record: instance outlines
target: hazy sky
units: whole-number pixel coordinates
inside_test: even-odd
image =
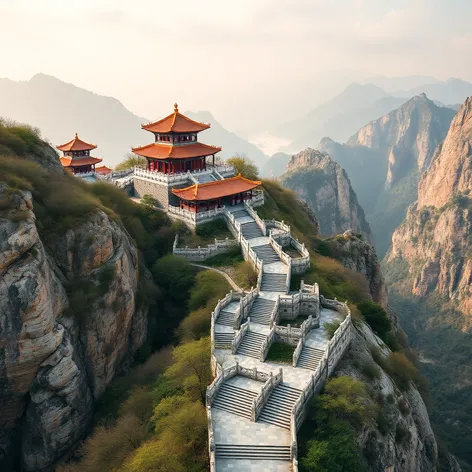
[[[151,118],[159,116],[177,100],[184,109],[208,109],[234,129],[243,128],[246,119],[260,122],[283,109],[280,103],[293,103],[293,117],[307,110],[345,81],[371,75],[397,76],[414,74],[431,75],[443,79],[453,76],[472,80],[472,32],[470,26],[472,0],[238,0],[233,2],[218,0],[78,0],[0,0],[0,77],[26,80],[38,72],[43,72],[99,93],[116,97],[137,114]]]

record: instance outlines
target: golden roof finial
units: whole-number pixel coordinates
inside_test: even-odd
[[[78,138],[78,134],[76,131],[75,136],[75,138]]]
[[[177,113],[178,111],[178,104],[176,103],[174,103],[174,112]]]

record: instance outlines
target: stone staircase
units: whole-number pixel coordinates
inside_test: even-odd
[[[264,325],[269,325],[272,312],[276,302],[273,300],[257,296],[252,305],[248,315],[250,317],[250,321],[256,323]]]
[[[261,291],[266,292],[277,292],[286,293],[287,274],[273,273],[264,272],[262,276],[261,287]]]
[[[297,363],[297,367],[308,369],[315,371],[319,364],[324,354],[324,351],[304,345]]]
[[[263,460],[290,461],[290,446],[270,445],[255,445],[215,444],[215,454],[216,458],[225,459],[232,459]],[[241,469],[233,469],[236,470],[243,470]]]
[[[269,243],[261,246],[253,246],[252,248],[258,257],[262,260],[264,264],[268,264],[276,262],[280,262],[280,258],[276,252]]]
[[[235,314],[234,312],[224,311],[226,310],[222,309],[219,314],[217,320],[216,318],[216,323],[221,325],[233,327],[234,326]]]
[[[239,210],[232,212],[232,216],[233,215],[235,219],[246,217],[250,216],[249,215],[249,213],[244,209],[240,209],[242,210]]]
[[[259,359],[260,352],[263,344],[267,336],[263,334],[253,331],[247,331],[242,340],[238,348],[237,353],[243,355]]]
[[[228,383],[224,383],[220,388],[215,398],[212,403],[212,407],[214,407],[231,413],[235,415],[247,418],[251,421],[251,414],[253,401],[257,394],[256,392],[238,387]]]
[[[260,228],[255,221],[245,223],[241,225],[241,231],[244,238],[248,240],[251,239],[264,236]]]
[[[230,333],[226,332],[215,332],[214,334],[214,338],[215,348],[218,349],[231,349],[232,347],[232,342],[234,338],[234,332]]]
[[[262,410],[257,420],[287,429],[290,429],[290,419],[292,410],[294,405],[302,393],[302,391],[282,383],[273,390]]]

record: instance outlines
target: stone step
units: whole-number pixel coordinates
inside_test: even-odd
[[[215,456],[219,458],[247,460],[266,460],[291,461],[291,451],[290,446],[270,445],[244,445],[222,444],[215,444]]]
[[[257,393],[246,389],[241,388],[231,384],[225,383],[220,388],[215,398],[212,403],[212,407],[214,407],[231,413],[240,416],[251,419],[251,411],[254,398],[257,396]]]
[[[219,314],[218,318],[216,319],[216,323],[227,326],[231,326],[232,327],[234,325],[235,313],[229,312],[222,310]]]
[[[246,210],[237,210],[239,211],[232,212],[232,214],[236,219],[246,217],[250,216]]]

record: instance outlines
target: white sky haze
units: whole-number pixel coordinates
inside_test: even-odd
[[[0,0],[0,76],[25,81],[40,71],[101,94],[117,97],[135,113],[151,118],[160,117],[177,99],[184,109],[207,109],[236,127],[257,110],[260,117],[252,120],[263,128],[263,121],[273,113],[281,113],[288,103],[294,104],[293,116],[308,110],[339,85],[368,76],[430,75],[442,79],[455,77],[472,80],[472,33],[470,27],[472,0],[460,0],[239,0],[235,2],[212,0],[133,0]]]

